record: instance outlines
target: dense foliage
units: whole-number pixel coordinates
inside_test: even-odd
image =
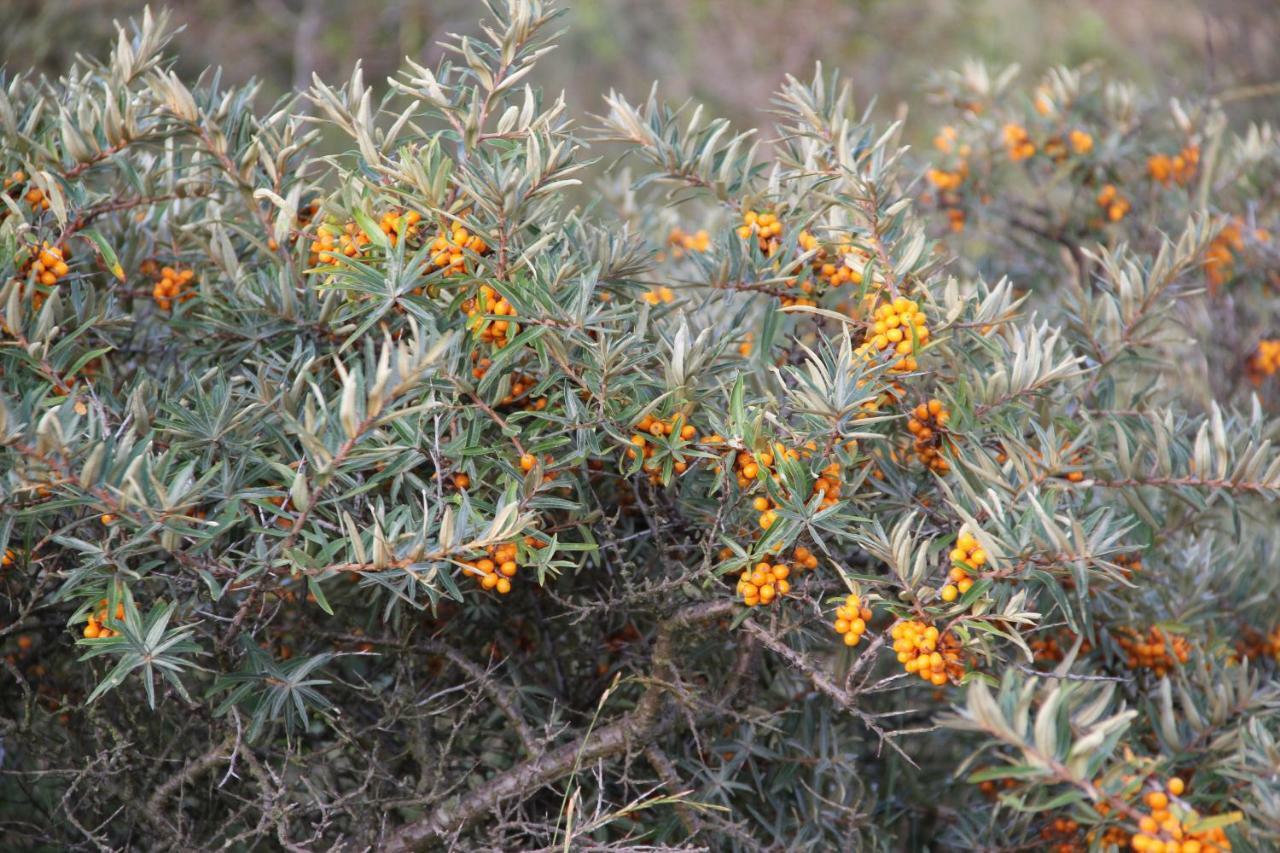
[[[170,72],[164,17],[125,28],[106,63],[83,58],[60,80],[7,77],[0,100],[4,208],[0,222],[0,664],[0,828],[30,848],[652,849],[1270,849],[1280,842],[1280,625],[1275,608],[1280,540],[1276,314],[1279,139],[1268,126],[1231,130],[1213,103],[1160,105],[1085,68],[1020,89],[1015,74],[974,67],[936,80],[942,119],[934,152],[903,150],[899,126],[874,127],[836,76],[784,82],[767,144],[695,109],[608,95],[603,116],[580,128],[526,76],[549,47],[554,15],[535,0],[492,2],[483,40],[456,38],[439,68],[410,64],[384,89],[322,83],[266,110],[210,73],[191,86]]]

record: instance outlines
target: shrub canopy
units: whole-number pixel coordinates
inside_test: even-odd
[[[549,49],[555,14],[535,0],[492,1],[482,38],[455,38],[434,70],[410,62],[385,85],[323,83],[267,108],[211,71],[192,84],[171,73],[164,15],[124,27],[107,61],[82,58],[59,80],[7,76],[0,95],[0,313],[0,631],[6,687],[0,698],[0,827],[30,848],[615,848],[1266,849],[1280,843],[1277,547],[1280,542],[1276,311],[1279,141],[1269,126],[1231,130],[1214,102],[1162,104],[1089,70],[1062,70],[1024,88],[1014,73],[973,66],[935,80],[940,120],[934,151],[904,151],[898,124],[876,127],[835,74],[783,82],[766,139],[651,95],[641,104],[613,92],[585,124],[533,87],[528,74]]]

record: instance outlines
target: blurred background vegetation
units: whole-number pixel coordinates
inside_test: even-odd
[[[1017,62],[1031,75],[1053,65],[1099,60],[1113,74],[1173,96],[1210,92],[1224,97],[1237,118],[1275,118],[1280,88],[1280,5],[1275,0],[683,0],[574,0],[566,3],[568,33],[555,60],[540,66],[541,81],[549,90],[565,89],[571,109],[583,114],[601,109],[599,94],[611,87],[637,99],[658,79],[667,98],[693,97],[744,126],[764,123],[771,95],[786,72],[809,77],[817,60],[852,75],[861,106],[875,96],[878,113],[892,116],[904,106],[914,115],[909,134],[917,143],[932,133],[927,96],[929,76],[975,57],[998,65]],[[331,83],[345,78],[359,58],[370,82],[394,73],[405,55],[433,64],[441,52],[436,42],[445,32],[475,30],[477,0],[183,0],[168,4],[185,29],[177,43],[183,76],[221,65],[227,83],[257,78],[271,98],[307,83],[315,71]],[[105,56],[114,21],[141,14],[140,0],[4,0],[6,24],[0,31],[0,60],[10,74],[31,67],[48,74],[61,74],[77,52]]]

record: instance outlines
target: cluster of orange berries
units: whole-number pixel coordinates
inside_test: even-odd
[[[979,783],[979,789],[986,797],[994,798],[998,795],[1000,788],[1009,789],[1016,787],[1017,781],[1012,778],[1005,778],[998,781],[988,779]]]
[[[1280,369],[1280,339],[1263,339],[1258,342],[1257,348],[1247,361],[1246,366],[1246,371],[1255,384],[1260,382],[1267,377],[1275,375]]]
[[[1141,557],[1136,554],[1122,554],[1115,557],[1112,561],[1119,567],[1126,578],[1131,579],[1133,575],[1142,571],[1143,565]]]
[[[747,607],[770,603],[773,599],[789,592],[791,588],[790,579],[791,571],[812,570],[818,567],[818,558],[806,546],[798,545],[793,550],[790,565],[780,559],[771,564],[767,559],[759,561],[754,568],[745,568],[740,575],[737,590],[742,596]],[[725,548],[720,551],[720,558],[724,560],[729,559],[733,553],[731,549]],[[775,553],[781,550],[780,544],[774,548]]]
[[[1057,662],[1064,659],[1065,653],[1054,635],[1032,638],[1028,643],[1033,655],[1034,660],[1044,662]]]
[[[948,125],[942,127],[932,140],[935,148],[943,153],[951,154],[954,149],[962,158],[967,158],[971,152],[971,147],[967,144],[955,145],[959,134],[954,126]]]
[[[973,536],[967,532],[961,532],[956,541],[956,547],[948,554],[953,565],[948,574],[949,583],[940,590],[940,597],[947,602],[951,602],[971,589],[974,582],[968,572],[980,570],[987,562],[987,555]]]
[[[839,243],[831,253],[816,237],[807,231],[802,231],[797,238],[800,249],[805,252],[818,250],[811,263],[815,276],[823,283],[832,288],[837,288],[845,284],[860,285],[863,280],[859,262],[865,262],[867,255],[866,251],[847,241]]]
[[[758,513],[758,524],[762,530],[767,530],[777,521],[777,505],[767,496],[761,495],[754,498],[752,502],[753,509]]]
[[[1028,644],[1033,653],[1034,659],[1038,661],[1051,662],[1062,661],[1065,657],[1065,648],[1069,648],[1078,639],[1078,635],[1064,627],[1059,630],[1056,635],[1050,635],[1034,638]],[[1079,654],[1088,654],[1093,650],[1093,646],[1087,637],[1081,641]]]
[[[489,284],[481,284],[477,297],[469,298],[462,303],[461,309],[469,318],[468,325],[479,340],[493,343],[495,347],[502,348],[506,346],[513,335],[519,331],[518,326],[512,319],[515,314],[515,308]],[[491,320],[484,319],[486,314],[497,315],[499,319]]]
[[[814,297],[818,290],[810,279],[798,279],[792,281],[792,288],[798,292],[797,296],[787,293],[779,294],[779,301],[782,307],[799,306],[816,307],[818,303]]]
[[[30,275],[33,279],[32,305],[37,308],[41,307],[50,289],[57,286],[61,278],[69,274],[69,251],[63,247],[52,246],[44,241],[38,249],[33,246],[33,251],[22,271],[24,277]],[[8,327],[0,317],[0,331],[9,331]]]
[[[1006,123],[1001,131],[1010,159],[1015,162],[1021,161],[1032,157],[1036,151],[1036,147],[1030,140],[1029,134],[1025,128],[1015,123]]]
[[[1125,197],[1120,194],[1114,184],[1107,183],[1100,191],[1095,200],[1097,205],[1102,211],[1109,222],[1118,222],[1131,210],[1131,204]]]
[[[1186,788],[1181,778],[1175,777],[1168,781],[1164,790],[1149,791],[1144,798],[1144,803],[1151,811],[1139,818],[1139,831],[1130,838],[1130,846],[1136,851],[1151,853],[1217,853],[1231,850],[1231,844],[1223,829],[1219,826],[1201,830],[1196,829],[1197,815],[1188,809],[1181,809],[1176,813],[1170,809],[1170,797],[1180,797]]]
[[[44,242],[32,261],[30,269],[35,276],[36,283],[45,287],[52,287],[57,285],[59,280],[69,273],[65,250],[59,247],[51,246],[48,242]]]
[[[665,421],[650,414],[644,416],[635,426],[636,431],[631,438],[631,445],[626,452],[626,457],[631,460],[640,457],[645,460],[643,469],[650,477],[651,481],[656,483],[660,467],[652,459],[656,450],[655,446],[650,442],[650,438],[675,437],[684,442],[696,441],[697,435],[696,427],[686,422],[685,416],[678,412]],[[674,464],[674,473],[683,474],[687,469],[687,462],[677,460]]]
[[[1262,657],[1271,658],[1280,664],[1280,625],[1276,625],[1267,635],[1251,627],[1246,627],[1244,635],[1235,645],[1237,660],[1241,657],[1251,659]]]
[[[799,458],[798,452],[779,443],[775,443],[773,450],[756,452],[740,451],[735,458],[736,478],[739,488],[746,489],[755,483],[761,471],[767,472],[777,482],[781,476],[774,470],[775,458],[788,458],[794,460]],[[752,506],[759,513],[758,520],[759,527],[763,530],[768,530],[777,520],[776,505],[768,496],[760,495],[753,499]]]
[[[1079,853],[1081,847],[1079,843],[1080,825],[1076,820],[1064,817],[1058,817],[1042,826],[1039,835],[1044,845],[1042,849],[1056,853]]]
[[[1245,244],[1242,232],[1243,223],[1238,217],[1227,222],[1207,248],[1204,265],[1206,277],[1210,285],[1211,290],[1215,291],[1231,277],[1236,255],[1244,252]],[[1254,238],[1261,242],[1269,240],[1270,235],[1267,230],[1259,228],[1254,231]]]
[[[32,187],[25,193],[24,198],[33,211],[41,211],[50,209],[50,201],[46,194],[39,187]],[[4,180],[4,188],[25,182],[28,178],[23,170],[17,170]]]
[[[961,159],[953,169],[931,168],[926,175],[928,180],[938,192],[938,204],[945,210],[949,220],[949,227],[954,232],[963,231],[966,218],[964,210],[959,207],[959,200],[956,194],[969,175],[969,166],[967,160],[972,148],[967,144],[956,146],[957,132],[954,126],[943,126],[933,141],[934,147],[946,155],[955,150]]]
[[[1056,137],[1049,140],[1045,143],[1044,150],[1045,154],[1056,161],[1064,160],[1067,156],[1069,151],[1079,156],[1084,156],[1091,152],[1094,144],[1093,137],[1088,132],[1078,129],[1073,129],[1063,137]]]
[[[526,375],[517,373],[512,378],[510,389],[506,395],[498,402],[498,406],[510,406],[516,403],[537,384],[535,379]],[[524,410],[541,411],[545,409],[548,403],[548,399],[545,396],[525,401]],[[475,378],[482,378],[493,362],[489,359],[485,358],[479,360],[477,367],[473,369],[473,376],[478,369],[480,374]]]
[[[872,617],[872,612],[870,608],[863,605],[861,598],[856,594],[851,594],[846,597],[844,604],[837,608],[834,624],[835,631],[843,636],[843,641],[846,646],[856,646],[860,641],[867,628],[868,623]]]
[[[471,359],[474,364],[471,372],[473,377],[477,380],[483,379],[492,365],[492,359],[485,357],[481,357],[477,351],[471,352]]]
[[[379,227],[388,238],[391,245],[396,245],[402,227],[406,238],[412,237],[417,230],[422,218],[420,213],[411,210],[404,212],[393,209],[382,214],[379,223]]]
[[[862,273],[855,266],[859,258],[865,260],[867,254],[846,241],[829,252],[812,233],[803,230],[798,236],[798,245],[802,252],[816,252],[810,260],[812,277],[794,278],[789,285],[797,294],[780,294],[780,302],[785,307],[794,305],[807,306],[817,306],[816,297],[829,288],[837,288],[847,283],[860,284],[863,279]]]
[[[1126,629],[1116,636],[1117,644],[1126,652],[1126,665],[1131,669],[1145,668],[1153,670],[1158,677],[1162,677],[1175,666],[1175,662],[1185,664],[1189,659],[1191,647],[1188,641],[1183,637],[1151,626],[1145,636],[1135,629]]]
[[[83,630],[83,636],[88,639],[107,638],[118,636],[119,632],[106,627],[108,600],[104,598],[99,601],[100,610],[96,613],[89,613],[86,626]],[[118,603],[115,610],[115,621],[124,620],[125,616],[123,603]]]
[[[965,211],[960,207],[960,199],[956,194],[969,175],[969,168],[967,160],[961,159],[957,166],[950,170],[932,168],[927,173],[927,178],[937,191],[939,206],[945,211],[948,218],[950,230],[957,233],[964,230],[966,219]],[[955,132],[949,125],[935,139],[934,145],[945,152],[950,151]],[[962,157],[968,155],[969,145],[961,146]],[[924,201],[928,203],[929,199],[925,197]],[[951,137],[946,136],[949,130]]]
[[[473,562],[463,562],[465,572],[475,577],[484,590],[495,590],[503,596],[512,590],[511,580],[518,572],[517,555],[517,546],[514,542],[487,546],[486,550],[488,556]]]
[[[968,173],[967,163],[954,170],[946,170],[931,168],[926,174],[931,184],[941,192],[952,192],[958,190],[966,178]]]
[[[812,570],[816,569],[819,563],[817,556],[806,547],[798,544],[793,551],[792,557],[797,569]]]
[[[668,243],[671,248],[672,257],[679,258],[688,252],[707,252],[710,248],[710,235],[705,229],[701,229],[691,235],[678,227],[673,227],[668,236]]]
[[[298,211],[296,219],[296,229],[290,232],[288,239],[290,245],[295,244],[299,237],[301,230],[309,226],[321,209],[320,201],[311,201]],[[279,243],[272,237],[267,240],[268,248],[273,252],[279,249]],[[314,265],[317,261],[313,254],[310,262]]]
[[[353,221],[340,227],[334,222],[327,222],[320,225],[310,247],[310,264],[315,265],[336,265],[340,257],[355,258],[361,256],[372,241],[371,237]],[[388,238],[391,245],[397,244],[402,228],[406,238],[415,236],[422,218],[418,212],[390,209],[381,216],[378,224],[379,228]],[[319,211],[318,205],[313,203],[298,217],[303,226]]]
[[[152,291],[153,302],[162,310],[170,310],[174,301],[186,301],[194,297],[194,293],[188,290],[194,280],[194,270],[166,266],[160,268],[154,260],[146,260],[139,269],[143,274],[156,278]]]
[[[317,235],[310,245],[311,264],[336,265],[340,257],[354,258],[360,256],[371,242],[371,238],[353,222],[349,222],[340,228],[335,222],[322,223],[317,230]]]
[[[772,471],[775,460],[775,453],[767,450],[756,453],[741,451],[735,456],[735,465],[738,487],[745,489],[755,482],[761,470],[772,473],[776,480],[777,474]],[[797,452],[784,446],[780,443],[775,443],[774,451],[783,456],[793,459],[799,458]]]
[[[835,505],[840,500],[842,485],[842,469],[839,461],[830,463],[821,470],[820,475],[815,481],[812,487],[812,495],[820,496],[819,509],[827,509]]]
[[[944,441],[942,432],[950,417],[950,413],[938,399],[931,399],[926,403],[920,404],[912,411],[907,424],[909,432],[913,435],[913,449],[915,454],[926,467],[939,474],[946,474],[950,469],[949,463],[941,454]]]
[[[878,306],[873,315],[873,323],[866,333],[864,341],[857,350],[858,354],[871,358],[878,352],[889,351],[897,357],[892,369],[899,372],[915,371],[918,366],[914,353],[917,340],[922,347],[929,339],[930,332],[925,315],[916,302],[902,296]]]
[[[1044,846],[1036,849],[1048,850],[1054,853],[1085,853],[1089,850],[1104,850],[1128,847],[1131,836],[1121,826],[1107,826],[1099,837],[1096,829],[1084,834],[1077,820],[1067,817],[1057,817],[1042,826],[1039,834]],[[1105,801],[1097,804],[1098,810],[1105,814],[1109,808]],[[1005,779],[1006,784],[1011,783],[1013,779]],[[994,783],[983,783],[993,785],[992,792],[994,796]],[[1100,838],[1100,843],[1094,844]]]
[[[778,562],[772,565],[766,561],[761,561],[753,568],[745,568],[740,575],[736,592],[741,595],[746,606],[753,607],[761,604],[768,605],[777,597],[788,593],[791,588],[789,580],[791,569],[785,562]]]
[[[1092,136],[1085,131],[1077,129],[1073,129],[1068,136],[1073,152],[1081,156],[1086,155],[1092,151],[1094,143]]]
[[[670,304],[675,298],[674,292],[668,287],[664,286],[658,286],[652,288],[641,297],[650,305],[666,304]]]
[[[1204,270],[1211,289],[1216,291],[1231,275],[1235,254],[1243,251],[1244,243],[1238,223],[1233,221],[1227,223],[1208,246],[1205,253]]]
[[[737,235],[743,239],[748,239],[755,233],[761,251],[767,256],[771,256],[779,247],[782,230],[782,223],[774,213],[748,210],[743,213],[743,224],[737,228]]]
[[[0,558],[0,568],[9,568],[16,562],[16,556],[13,550],[6,548]]]
[[[736,454],[734,463],[737,485],[742,489],[748,489],[756,480],[761,471],[767,472],[776,483],[782,478],[774,468],[776,459],[798,460],[802,457],[809,458],[818,449],[813,441],[809,441],[799,450],[787,447],[780,442],[775,442],[771,450],[756,452],[741,451]],[[827,509],[833,506],[840,500],[842,485],[842,468],[837,460],[824,467],[812,485],[811,496],[820,496],[819,509]],[[777,505],[767,496],[759,495],[752,500],[753,509],[759,513],[758,522],[761,530],[768,530],[777,520]],[[846,443],[846,449],[851,455],[857,448],[856,440]],[[719,437],[715,436],[707,439],[710,444]]]
[[[1196,174],[1200,157],[1199,146],[1190,143],[1174,156],[1160,153],[1149,156],[1147,163],[1147,171],[1152,180],[1167,186],[1172,182],[1182,185],[1189,183]]]
[[[432,262],[436,267],[445,269],[445,276],[462,273],[465,269],[466,253],[470,252],[476,255],[484,255],[489,251],[489,247],[481,237],[473,234],[457,221],[447,229],[442,228],[431,243]]]
[[[1092,849],[1108,850],[1113,848],[1122,849],[1130,843],[1131,838],[1130,833],[1120,826],[1109,826],[1104,828],[1100,837],[1095,829],[1086,835],[1086,840],[1091,844],[1098,838],[1098,846]],[[1102,811],[1101,806],[1106,804],[1099,804],[1099,811]]]
[[[945,685],[949,679],[958,679],[963,673],[963,665],[960,660],[959,641],[950,634],[942,635],[936,627],[917,620],[910,620],[897,623],[891,631],[894,651],[908,673],[916,674],[936,686]]]

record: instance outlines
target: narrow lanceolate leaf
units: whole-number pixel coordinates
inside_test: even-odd
[[[105,267],[120,281],[125,281],[125,272],[110,244],[104,236],[94,229],[88,228],[79,233],[91,240],[101,256]]]

